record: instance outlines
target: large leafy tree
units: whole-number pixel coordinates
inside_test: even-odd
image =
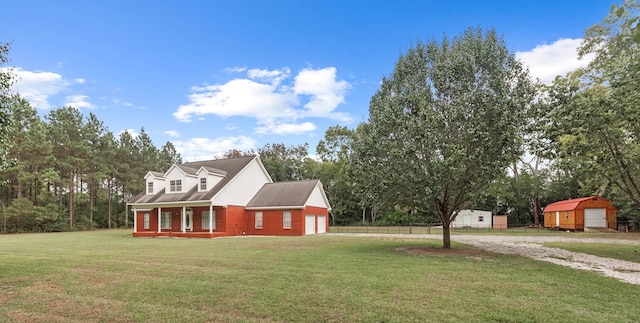
[[[12,100],[11,86],[15,80],[14,75],[10,69],[4,67],[9,60],[8,55],[10,48],[10,44],[6,43],[0,43],[0,168],[2,168],[5,155],[11,143],[7,134],[10,130],[11,124],[11,111],[10,107]]]
[[[353,152],[353,143],[357,130],[352,130],[342,126],[334,126],[328,128],[323,139],[319,141],[316,149],[320,162],[316,162],[316,173],[307,175],[307,177],[320,179],[324,185],[324,188],[332,208],[332,218],[334,224],[349,224],[358,220],[356,216],[359,202],[354,192],[353,187],[354,180],[349,176],[349,167]],[[307,159],[306,164],[313,164],[315,160]]]
[[[460,209],[467,207],[477,193],[484,189],[511,164],[515,162],[521,154],[524,113],[533,99],[534,89],[528,72],[508,49],[502,37],[494,30],[483,31],[479,28],[471,28],[454,38],[444,37],[441,41],[431,40],[425,43],[419,41],[399,57],[392,75],[383,78],[381,87],[371,99],[369,125],[365,127],[365,137],[357,145],[363,168],[372,180],[370,184],[376,184],[376,197],[429,214],[435,214],[443,223],[443,248],[451,248],[449,227]]]
[[[263,147],[258,149],[258,153],[260,156],[262,162],[274,181],[280,181],[299,180],[304,178],[303,169],[304,161],[308,154],[308,144],[287,147],[287,146],[281,143],[275,143],[271,144],[267,144]]]
[[[558,77],[548,89],[540,116],[540,121],[545,127],[545,135],[558,167],[582,178],[581,187],[591,189],[587,194],[624,194],[628,200],[640,206],[640,140],[640,56],[637,24],[640,5],[639,1],[627,1],[620,7],[612,7],[612,11],[602,22],[587,29],[584,42],[579,50],[579,55],[595,54],[595,58],[586,68],[577,70],[564,77]]]

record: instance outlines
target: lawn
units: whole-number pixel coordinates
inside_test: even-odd
[[[441,240],[330,236],[288,237],[242,237],[209,239],[131,238],[128,230],[103,230],[105,231],[41,234],[0,235],[0,321],[31,322],[104,321],[132,322],[289,321],[338,322],[361,321],[518,322],[612,322],[635,321],[640,315],[640,288],[592,273],[558,266],[521,257],[488,253],[477,250],[447,254],[406,253],[399,250],[441,246]],[[470,247],[454,243],[457,249]]]
[[[597,256],[611,258],[633,262],[640,263],[640,245],[622,244],[589,243],[579,243],[557,242],[543,244],[545,247],[558,248],[576,252],[584,253]]]

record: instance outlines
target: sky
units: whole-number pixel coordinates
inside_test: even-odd
[[[171,141],[185,161],[207,160],[232,149],[245,151],[276,143],[292,146],[308,143],[311,156],[328,127],[339,125],[353,128],[368,119],[369,100],[379,87],[382,78],[391,74],[399,56],[418,40],[441,39],[445,35],[454,37],[470,27],[493,28],[503,36],[509,49],[529,68],[532,76],[546,82],[588,63],[590,56],[578,61],[576,51],[587,28],[602,21],[614,0],[599,1],[547,0],[460,1],[269,0],[182,1],[114,0],[79,1],[71,0],[22,0],[3,3],[0,30],[0,43],[12,42],[7,67],[13,67],[18,79],[14,89],[29,101],[42,116],[59,107],[74,106],[87,116],[92,112],[116,135],[126,130],[136,135],[143,127],[158,148]]]

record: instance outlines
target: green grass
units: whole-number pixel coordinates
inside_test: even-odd
[[[517,256],[494,254],[475,250],[469,255],[462,253],[443,255],[413,255],[397,251],[401,247],[440,247],[441,240],[359,237],[320,236],[300,237],[249,237],[206,239],[131,238],[128,230],[44,234],[0,235],[0,322],[67,322],[71,321],[120,322],[229,322],[301,321],[326,322],[405,322],[409,321],[468,322],[631,322],[640,317],[640,287],[588,272],[562,267]],[[453,243],[456,248],[471,247]]]
[[[501,229],[479,228],[451,228],[451,235],[472,235],[476,234],[485,235],[510,235],[514,236],[523,235],[550,236],[592,238],[623,239],[640,240],[640,232],[625,233],[611,232],[592,232],[572,231],[568,232],[560,230],[551,230],[544,228],[534,228],[518,227],[516,228]],[[329,231],[332,233],[366,233],[389,234],[423,234],[442,235],[442,227],[406,226],[375,226],[331,226]]]
[[[597,256],[611,258],[633,262],[640,263],[640,245],[620,244],[589,243],[577,243],[556,242],[552,243],[545,243],[544,247],[558,248],[576,252],[584,253]]]

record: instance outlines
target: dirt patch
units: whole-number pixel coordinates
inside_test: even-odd
[[[477,260],[481,260],[487,257],[488,253],[484,251],[477,249],[473,249],[465,248],[467,249],[456,248],[446,249],[438,247],[400,247],[395,249],[396,251],[416,256],[434,256],[439,257],[456,256],[460,256]]]

